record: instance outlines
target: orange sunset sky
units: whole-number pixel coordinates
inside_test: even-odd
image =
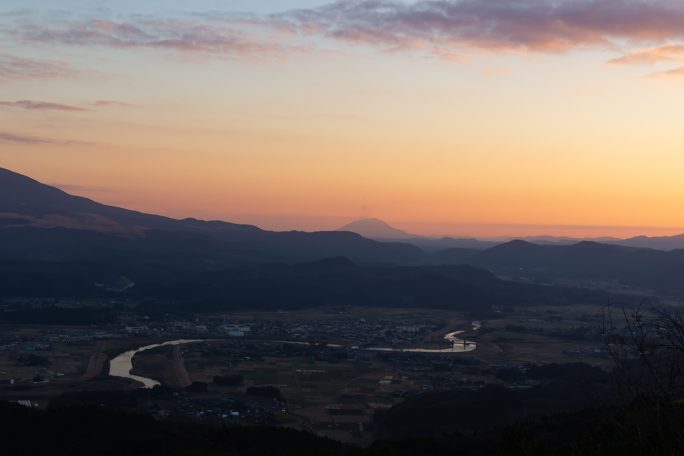
[[[190,216],[256,224],[271,229],[334,229],[362,216],[380,218],[408,231],[426,235],[511,236],[537,235],[608,236],[656,235],[684,233],[684,3],[672,1],[569,0],[339,1],[78,1],[4,0],[0,6],[0,165],[102,202],[177,217]]]

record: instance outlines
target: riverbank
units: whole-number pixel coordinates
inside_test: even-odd
[[[117,356],[110,361],[109,376],[125,378],[141,383],[143,388],[149,389],[161,384],[158,380],[132,374],[133,368],[133,357],[141,352],[167,346],[175,346],[201,342],[205,342],[207,340],[187,339],[180,339],[141,347],[135,350],[129,350]],[[453,345],[448,348],[401,348],[379,347],[365,347],[353,346],[347,347],[353,350],[359,350],[381,352],[414,353],[438,353],[442,354],[457,353],[465,353],[474,351],[477,347],[477,343],[456,337],[466,332],[464,330],[447,333],[443,338]],[[275,341],[265,340],[262,342],[276,342],[297,345],[311,345],[307,342],[293,341]],[[323,344],[331,348],[348,348],[338,344]],[[473,331],[477,331],[480,327],[479,322],[473,322]]]
[[[116,377],[127,378],[143,384],[144,388],[150,389],[155,386],[160,385],[159,381],[153,379],[135,375],[131,373],[133,369],[133,365],[132,361],[134,356],[139,353],[149,350],[161,347],[182,345],[192,343],[204,342],[200,340],[180,339],[182,340],[168,341],[163,343],[147,345],[134,350],[127,351],[119,355],[110,361],[109,376]]]

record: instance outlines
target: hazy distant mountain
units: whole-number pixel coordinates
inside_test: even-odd
[[[515,240],[521,240],[536,244],[547,245],[571,245],[583,242],[590,242],[607,243],[620,241],[620,239],[612,237],[586,238],[576,238],[564,236],[529,236],[518,239],[509,239],[504,242],[509,242]]]
[[[356,233],[368,238],[375,239],[390,239],[394,240],[415,238],[420,236],[410,234],[402,230],[393,227],[387,223],[379,219],[369,218],[352,222],[340,228],[339,231],[348,231]]]
[[[476,249],[481,250],[492,247],[502,242],[497,242],[483,241],[475,239],[463,239],[447,237],[437,238],[432,238],[408,233],[408,232],[398,229],[379,219],[370,218],[356,221],[344,226],[339,229],[341,231],[350,231],[371,239],[384,240],[401,241],[412,244],[428,252],[436,252],[441,250],[453,248],[462,249]]]
[[[484,250],[516,240],[511,238],[490,239],[456,238],[451,237],[433,238],[411,234],[405,231],[398,229],[379,219],[370,218],[356,221],[342,227],[339,231],[350,231],[371,239],[400,241],[412,244],[430,253],[441,252],[448,249],[457,249],[453,252],[440,255],[444,260],[450,257],[463,258],[458,250],[467,249]],[[584,242],[602,243],[630,247],[637,247],[661,250],[667,250],[684,249],[684,234],[680,235],[664,237],[651,237],[641,236],[628,239],[621,239],[613,237],[587,238],[575,238],[564,236],[528,236],[519,239],[530,243],[539,245],[560,246],[569,246]]]
[[[684,249],[684,234],[671,236],[655,237],[640,236],[624,240],[610,241],[612,243],[626,246],[648,248],[662,250],[667,250]]]

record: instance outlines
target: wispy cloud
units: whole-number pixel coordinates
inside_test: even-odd
[[[215,22],[180,19],[133,19],[126,21],[117,21],[105,19],[91,19],[64,21],[49,25],[35,22],[25,23],[14,31],[27,42],[82,46],[102,46],[125,49],[148,48],[174,51],[186,54],[201,54],[207,56],[225,56],[237,58],[281,55],[287,51],[287,47],[281,42],[259,38],[225,22]]]
[[[17,101],[0,101],[0,107],[6,107],[24,109],[28,110],[49,111],[76,112],[83,112],[88,111],[88,109],[76,106],[50,102],[26,100],[21,100]]]
[[[621,64],[648,64],[666,61],[680,60],[684,59],[684,45],[668,45],[647,49],[639,50],[611,60],[610,63]]]
[[[133,107],[134,105],[130,103],[113,100],[97,100],[89,104],[93,105],[91,106],[100,107]]]
[[[76,105],[43,101],[28,100],[6,101],[0,100],[0,108],[20,109],[32,111],[56,111],[69,113],[70,112],[87,112],[114,107],[120,107],[125,108],[135,106],[129,103],[112,100],[97,100],[85,103],[81,106]]]
[[[0,131],[0,142],[16,143],[23,144],[58,144],[53,140],[34,136],[30,135],[20,134]]]
[[[615,59],[616,64],[667,58],[667,50],[684,41],[684,2],[672,0],[426,0],[410,1],[388,0],[336,0],[322,6],[285,11],[267,16],[235,14],[230,12],[182,14],[176,17],[162,16],[101,17],[84,19],[67,15],[46,20],[20,18],[4,31],[27,43],[80,46],[101,46],[123,49],[159,49],[194,57],[200,56],[222,58],[255,58],[279,56],[316,48],[322,37],[355,46],[362,45],[397,52],[421,52],[444,60],[463,61],[470,53],[478,51],[497,52],[561,53],[584,49],[630,49],[648,46],[654,47]]]
[[[79,145],[88,144],[80,141],[64,140],[31,135],[29,134],[17,133],[5,131],[0,131],[0,142],[28,145]]]
[[[54,61],[33,59],[7,54],[0,53],[0,80],[19,79],[42,79],[58,77],[71,77],[77,75],[78,71],[66,63]]]
[[[650,75],[650,77],[655,78],[684,78],[684,67],[680,67],[665,71],[657,72]]]
[[[609,47],[618,42],[645,43],[684,38],[684,3],[666,0],[655,1],[639,0],[485,0],[428,0],[408,3],[388,0],[339,0],[324,6],[285,13],[282,17],[301,33],[314,33],[356,44],[380,46],[395,50],[432,49],[437,55],[445,49],[484,49],[492,51],[564,52],[575,49],[600,46]]]

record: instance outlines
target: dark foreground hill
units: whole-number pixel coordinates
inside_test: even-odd
[[[677,403],[659,402],[655,415],[652,401],[635,400],[628,406],[596,407],[573,413],[559,414],[475,433],[453,433],[417,438],[408,435],[397,441],[378,441],[365,449],[356,448],[301,432],[276,428],[210,427],[186,423],[160,422],[143,415],[101,408],[76,408],[46,412],[24,408],[15,404],[0,403],[0,432],[3,454],[28,456],[48,454],[56,456],[182,456],[289,456],[443,456],[448,453],[469,456],[526,456],[530,455],[571,456],[679,455],[684,444],[681,430],[684,426],[684,408]]]
[[[285,429],[256,427],[246,428],[223,428],[184,423],[159,422],[148,416],[129,412],[95,407],[77,408],[53,411],[41,411],[24,408],[16,404],[0,403],[0,432],[3,454],[17,456],[49,455],[62,456],[136,456],[140,455],[179,456],[272,455],[299,456],[340,455],[352,454],[348,448],[338,443],[308,434]]]
[[[577,303],[604,305],[616,298],[605,292],[517,283],[503,280],[484,270],[466,266],[439,266],[405,267],[359,266],[344,258],[335,258],[295,265],[273,264],[210,271],[187,269],[183,267],[148,267],[142,264],[114,264],[109,263],[0,261],[0,298],[19,297],[106,297],[147,299],[152,298],[168,307],[176,306],[178,310],[208,311],[232,309],[274,310],[341,305],[429,308],[437,308],[486,313],[496,306],[502,307],[547,304],[563,305]],[[19,315],[8,313],[0,317],[11,320]],[[63,319],[51,314],[58,322]]]

